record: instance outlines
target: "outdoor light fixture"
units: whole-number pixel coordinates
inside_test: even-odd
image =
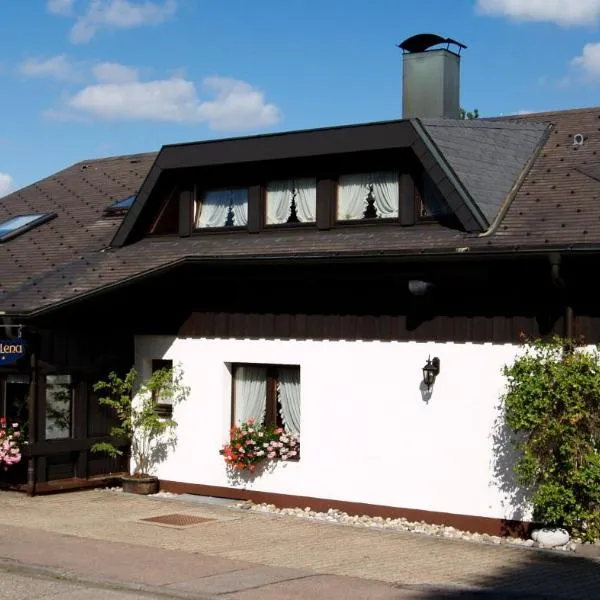
[[[427,386],[428,390],[432,387],[434,383],[436,378],[440,371],[440,361],[438,357],[432,358],[434,359],[428,358],[427,362],[423,368],[423,383]]]

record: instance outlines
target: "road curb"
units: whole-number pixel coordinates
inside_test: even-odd
[[[156,596],[186,600],[216,600],[217,596],[196,592],[190,593],[161,587],[123,581],[106,578],[96,578],[80,575],[75,572],[56,567],[34,564],[26,564],[11,558],[0,557],[0,572],[26,575],[37,578],[66,582],[78,585],[108,590],[133,592]]]

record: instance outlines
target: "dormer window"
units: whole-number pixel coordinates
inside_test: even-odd
[[[423,174],[422,193],[418,196],[417,215],[420,220],[430,220],[451,215],[452,213],[443,196],[439,191],[437,187],[427,173]]]
[[[242,188],[231,189],[205,190],[196,201],[194,222],[195,229],[245,227],[248,220],[248,188]]]
[[[340,175],[338,185],[337,219],[341,221],[348,221],[366,219],[384,219],[397,218],[399,213],[399,175],[398,171],[378,172]]]
[[[26,232],[50,220],[56,216],[56,213],[36,213],[32,214],[19,215],[8,219],[0,223],[0,243],[5,242]]]
[[[267,184],[266,193],[266,225],[296,223],[311,223],[316,221],[316,178],[295,179],[272,181]]]

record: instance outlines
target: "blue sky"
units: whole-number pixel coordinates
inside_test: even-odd
[[[164,144],[220,137],[399,118],[401,111],[401,52],[395,45],[415,33],[430,32],[455,38],[469,46],[463,53],[461,100],[465,108],[478,108],[483,116],[595,106],[600,88],[600,0],[290,0],[7,0],[1,4],[0,46],[0,195],[33,182],[82,159],[157,150]]]

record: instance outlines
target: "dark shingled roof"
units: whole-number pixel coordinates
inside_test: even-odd
[[[583,173],[583,169],[598,169],[600,165],[600,107],[516,116],[510,121],[525,123],[536,121],[552,122],[554,126],[540,155],[535,162],[495,232],[485,243],[494,246],[544,246],[557,245],[600,244],[600,182],[595,178]],[[574,138],[579,132],[587,138],[582,146],[574,145]]]
[[[102,215],[105,208],[114,201],[136,193],[146,177],[156,155],[150,154],[82,162],[0,200],[0,220],[23,212],[55,210],[59,217],[0,246],[0,310],[11,312],[41,310],[188,260],[290,259],[368,255],[475,252],[553,249],[600,243],[600,183],[596,176],[600,170],[600,108],[589,109],[466,122],[422,121],[447,163],[491,220],[500,215],[493,227],[480,236],[433,225],[406,227],[387,225],[329,230],[295,229],[249,234],[234,232],[185,238],[173,237],[151,238],[117,249],[108,247],[121,219]],[[552,127],[540,152],[536,155],[536,145],[550,123]],[[573,136],[579,132],[586,137],[583,146],[573,145]],[[524,177],[515,194],[509,194],[520,174]],[[536,158],[530,168],[526,165],[532,155]]]
[[[540,123],[473,120],[434,119],[421,119],[428,133],[447,161],[487,219],[488,223],[492,223],[521,173],[535,153],[545,140],[549,125]]]
[[[16,215],[33,212],[56,212],[56,218],[17,237],[6,243],[0,243],[0,305],[3,294],[56,269],[58,265],[71,263],[80,256],[96,252],[108,246],[123,217],[107,217],[102,213],[111,203],[136,193],[156,157],[156,153],[150,153],[86,161],[74,165],[0,199],[0,222]]]

